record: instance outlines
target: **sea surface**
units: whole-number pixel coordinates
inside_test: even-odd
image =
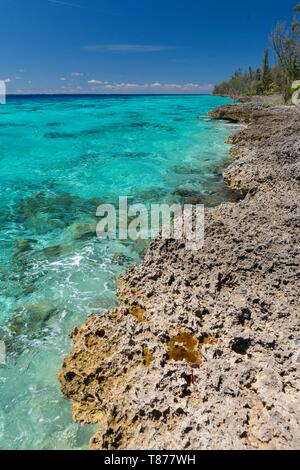
[[[224,141],[235,126],[228,123],[211,121],[206,116],[208,111],[220,105],[228,103],[228,99],[209,96],[104,96],[54,97],[9,97],[7,104],[0,107],[0,338],[5,341],[7,355],[6,364],[0,365],[0,449],[84,449],[93,431],[89,426],[81,427],[72,421],[69,401],[62,397],[56,375],[71,345],[68,333],[84,321],[89,313],[103,313],[116,304],[115,280],[130,264],[139,263],[146,248],[146,241],[103,241],[95,237],[96,209],[100,203],[115,203],[119,196],[128,196],[133,203],[189,202],[203,195],[209,206],[227,197],[218,170],[229,153]]]

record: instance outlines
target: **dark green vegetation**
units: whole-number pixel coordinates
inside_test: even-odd
[[[239,68],[228,82],[224,82],[216,86],[214,90],[214,94],[219,95],[239,95],[244,96],[281,94],[285,102],[289,101],[292,92],[291,88],[292,82],[300,78],[300,2],[294,8],[295,15],[292,24],[288,26],[284,23],[280,22],[275,27],[270,36],[270,40],[275,58],[275,65],[271,67],[269,64],[269,51],[265,48],[262,66],[255,70],[251,67],[245,72]]]

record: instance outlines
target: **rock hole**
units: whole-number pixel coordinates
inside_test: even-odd
[[[76,376],[76,374],[74,372],[70,371],[65,374],[65,379],[67,382],[71,382]]]
[[[245,355],[251,344],[251,339],[249,338],[235,338],[232,343],[231,349],[238,354]]]

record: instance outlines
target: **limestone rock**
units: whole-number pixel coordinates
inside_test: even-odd
[[[235,159],[224,173],[226,183],[244,193],[245,197],[238,202],[222,204],[205,212],[205,243],[202,250],[190,252],[181,241],[156,239],[152,241],[142,264],[130,268],[118,281],[119,306],[107,313],[90,316],[86,323],[72,333],[74,347],[64,362],[59,377],[63,393],[72,401],[74,419],[81,423],[99,424],[99,430],[89,443],[92,449],[296,449],[300,446],[299,405],[299,272],[300,258],[299,247],[300,115],[295,107],[276,106],[267,108],[247,103],[239,106],[226,106],[211,113],[212,117],[251,123],[233,138]]]

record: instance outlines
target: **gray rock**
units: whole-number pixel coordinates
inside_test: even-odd
[[[251,123],[231,139],[235,146],[231,151],[235,159],[223,174],[228,186],[242,191],[245,196],[240,202],[222,204],[206,211],[205,242],[203,249],[195,252],[187,251],[183,242],[157,238],[152,242],[141,265],[131,267],[118,281],[119,306],[104,315],[92,316],[72,334],[74,345],[59,374],[63,394],[72,400],[74,419],[81,423],[99,423],[99,430],[90,441],[90,447],[96,449],[297,449],[300,443],[299,408],[299,367],[298,363],[299,319],[299,268],[300,264],[298,219],[299,209],[300,115],[296,108],[282,106],[266,107],[247,103],[239,106],[224,107],[213,112],[211,117]],[[177,354],[170,354],[170,347],[177,348]]]

